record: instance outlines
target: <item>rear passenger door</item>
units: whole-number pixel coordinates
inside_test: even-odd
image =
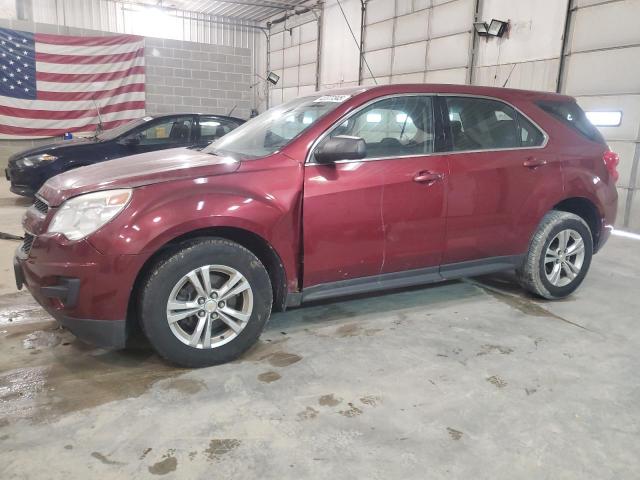
[[[445,110],[445,127],[449,137],[447,146],[450,172],[449,180],[446,244],[443,265],[461,262],[522,254],[526,251],[531,234],[540,219],[535,217],[533,205],[538,201],[548,202],[548,192],[560,192],[562,188],[560,165],[556,158],[544,148],[547,140],[545,133],[522,113],[503,101],[489,98],[468,96],[441,96],[438,101]],[[442,271],[446,277],[446,268]]]

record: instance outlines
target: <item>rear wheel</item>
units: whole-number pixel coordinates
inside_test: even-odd
[[[270,315],[272,300],[270,279],[263,265],[251,252],[238,244],[224,239],[206,239],[192,242],[157,264],[150,274],[143,288],[140,300],[141,322],[148,339],[159,354],[173,363],[188,367],[202,367],[228,362],[240,356],[257,340]]]
[[[518,272],[520,282],[524,288],[542,297],[549,299],[556,299],[566,297],[575,291],[583,281],[590,266],[593,250],[593,244],[591,231],[584,220],[576,215],[567,212],[551,211],[544,217],[532,239],[529,250],[522,267]]]

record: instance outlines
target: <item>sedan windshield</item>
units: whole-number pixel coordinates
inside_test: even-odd
[[[320,118],[337,107],[350,97],[346,95],[329,95],[317,96],[303,97],[273,108],[256,117],[208,146],[204,151],[211,154],[229,156],[239,160],[254,159],[270,155],[281,149],[313,124]]]

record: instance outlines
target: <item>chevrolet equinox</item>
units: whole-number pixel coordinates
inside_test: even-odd
[[[272,312],[326,298],[385,290],[512,269],[524,288],[548,300],[569,296],[585,278],[593,256],[608,239],[617,210],[617,154],[613,154],[573,98],[556,94],[482,87],[425,84],[358,87],[303,96],[265,112],[202,150],[182,148],[147,153],[84,167],[58,175],[45,183],[23,219],[25,238],[13,261],[19,289],[23,284],[49,313],[81,339],[102,346],[124,348],[132,328],[138,323],[157,353],[173,363],[193,367],[219,364],[237,358],[257,340]]]

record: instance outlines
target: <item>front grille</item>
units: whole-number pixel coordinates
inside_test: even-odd
[[[33,207],[40,212],[46,215],[48,211],[49,207],[46,203],[38,198],[36,198]]]
[[[29,254],[33,243],[35,238],[34,236],[28,233],[25,233],[23,243],[21,247],[22,251],[27,254]]]

